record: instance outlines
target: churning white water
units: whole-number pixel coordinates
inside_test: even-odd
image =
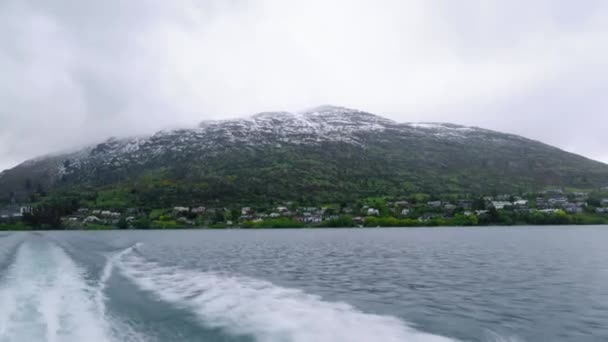
[[[0,287],[0,342],[43,341],[53,342],[68,341],[108,341],[106,321],[100,316],[95,304],[96,289],[89,286],[85,280],[82,271],[62,249],[52,243],[40,240],[25,241],[17,250],[14,261],[4,275]]]
[[[347,304],[327,302],[298,290],[279,287],[267,282],[251,278],[222,276],[215,274],[162,266],[134,254],[135,246],[110,256],[95,286],[88,284],[82,270],[63,249],[43,238],[24,241],[16,251],[13,261],[0,280],[0,342],[44,341],[53,342],[146,340],[133,332],[122,322],[118,322],[106,312],[104,291],[115,267],[141,288],[156,295],[165,302],[189,310],[199,317],[201,325],[222,329],[231,334],[252,336],[259,341],[321,342],[330,341],[418,341],[429,342],[449,341],[445,338],[416,331],[397,318],[362,313]]]
[[[280,287],[265,281],[244,277],[232,277],[174,267],[168,267],[146,260],[130,249],[116,260],[118,266],[123,273],[141,288],[154,294],[162,300],[190,311],[197,315],[203,325],[213,328],[220,328],[236,335],[253,335],[257,341],[268,342],[311,342],[333,342],[338,341],[361,342],[377,341],[390,342],[438,342],[451,341],[446,338],[417,331],[397,318],[363,313],[347,304],[324,301],[317,296],[307,294],[299,290]]]
[[[78,250],[75,255],[73,248],[46,236],[31,236],[24,239],[7,239],[0,243],[0,342],[38,341],[43,342],[127,342],[176,341],[185,336],[187,341],[208,340],[253,340],[259,342],[367,342],[372,341],[395,342],[447,342],[455,340],[417,330],[399,318],[362,312],[347,303],[331,302],[297,289],[286,288],[255,278],[202,271],[175,266],[166,266],[144,257],[140,243],[119,252],[106,250],[100,253],[100,257],[106,256],[105,265],[93,273],[86,273],[79,255],[85,250]],[[131,316],[133,303],[142,303],[143,316]],[[166,310],[173,312],[159,321],[147,314]],[[120,299],[123,291],[144,296],[133,301]],[[497,334],[489,333],[484,340],[493,341],[518,340],[504,338]],[[184,317],[190,326],[185,330],[178,328],[182,322],[180,317]],[[154,305],[149,307],[144,297],[153,299]]]

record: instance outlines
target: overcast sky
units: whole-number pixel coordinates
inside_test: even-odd
[[[0,170],[32,157],[99,141],[111,136],[149,133],[162,128],[193,125],[203,120],[242,116],[266,110],[299,110],[323,104],[341,105],[377,113],[399,121],[453,122],[524,135],[608,163],[608,1],[600,0],[480,0],[476,1],[430,0],[306,0],[208,0],[129,0],[0,0]]]

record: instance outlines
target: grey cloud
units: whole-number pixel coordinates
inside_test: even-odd
[[[166,127],[192,125],[204,119],[214,119],[268,110],[296,110],[324,103],[349,106],[383,114],[400,121],[443,121],[473,125],[522,134],[608,163],[603,141],[608,111],[601,89],[607,89],[608,52],[608,6],[604,1],[592,0],[575,4],[569,1],[407,1],[286,1],[282,0],[234,1],[135,1],[5,0],[0,5],[0,170],[27,158],[99,141],[107,137],[151,132]]]

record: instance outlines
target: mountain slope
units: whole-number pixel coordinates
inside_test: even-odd
[[[314,201],[347,201],[365,196],[388,195],[406,195],[415,192],[438,193],[472,193],[513,192],[535,190],[551,186],[585,188],[593,188],[608,185],[608,166],[529,139],[478,128],[438,123],[399,123],[370,113],[338,107],[325,106],[301,113],[275,112],[257,114],[245,119],[203,122],[198,128],[158,132],[153,136],[123,139],[114,139],[76,152],[40,158],[27,162],[0,174],[0,198],[23,198],[34,183],[46,189],[128,187],[139,201],[151,201],[163,206],[184,202],[200,203],[251,202],[285,200]]]

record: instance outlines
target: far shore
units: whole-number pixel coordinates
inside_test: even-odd
[[[102,228],[96,227],[95,229],[85,228],[55,229],[51,228],[47,229],[0,229],[0,233],[24,232],[75,231],[87,231],[91,232],[100,231],[201,231],[210,230],[217,231],[228,230],[232,231],[237,230],[242,231],[279,230],[332,230],[349,229],[356,230],[360,229],[364,230],[385,229],[434,229],[439,228],[443,229],[456,228],[477,228],[481,229],[488,228],[509,228],[538,227],[548,227],[552,228],[567,227],[601,227],[608,226],[608,224],[572,224],[540,225],[522,224],[520,225],[486,225],[464,226],[450,226],[446,225],[440,226],[410,226],[406,227],[402,226],[397,227],[391,226],[363,227],[327,227],[317,226],[295,227],[266,227],[262,228],[230,227],[223,228],[213,227],[188,227],[164,229],[159,228],[139,229],[121,229],[112,227]]]

